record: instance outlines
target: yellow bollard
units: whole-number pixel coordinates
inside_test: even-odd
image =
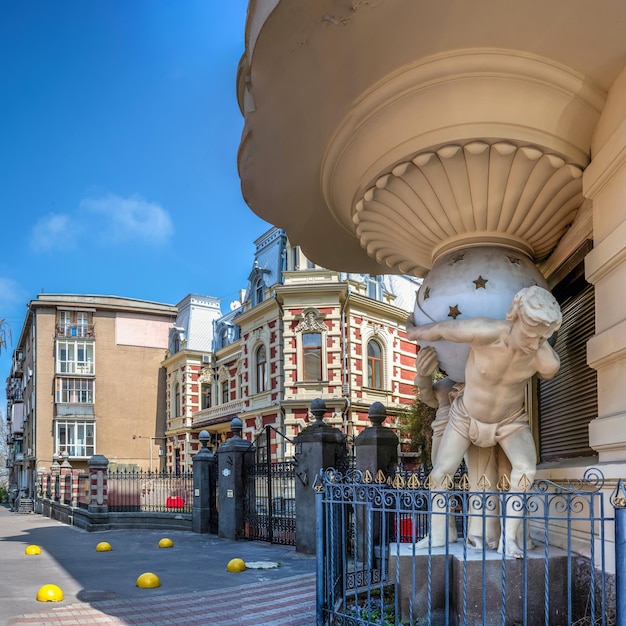
[[[235,558],[230,561],[227,565],[227,571],[232,572],[240,572],[245,570],[246,568],[245,562],[240,558]]]
[[[140,588],[153,588],[160,587],[161,583],[159,578],[155,573],[147,572],[142,574],[137,578],[136,582],[136,586]]]
[[[64,600],[64,595],[61,589],[57,586],[53,584],[45,584],[38,590],[36,600],[42,602],[58,602]]]

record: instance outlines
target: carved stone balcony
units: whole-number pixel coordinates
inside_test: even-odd
[[[290,0],[258,0],[250,4],[246,30],[246,52],[239,66],[238,95],[245,122],[238,159],[243,195],[258,216],[286,230],[293,245],[300,245],[309,259],[332,270],[378,273],[399,272],[424,275],[438,258],[454,249],[475,245],[506,245],[537,261],[547,258],[574,220],[582,201],[582,172],[590,161],[593,138],[611,86],[621,71],[626,57],[625,12],[619,3],[604,2],[600,11],[594,3],[533,0],[511,4],[505,12],[496,0],[440,3],[417,0],[410,2],[294,3]]]
[[[229,421],[236,416],[245,410],[245,400],[235,400],[196,412],[193,416],[193,428],[204,427]]]

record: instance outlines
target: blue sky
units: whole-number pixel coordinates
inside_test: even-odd
[[[224,311],[246,285],[254,250],[253,241],[270,226],[252,213],[241,197],[236,158],[243,121],[236,100],[236,69],[244,48],[244,29],[247,0],[90,0],[0,2],[0,206],[3,234],[0,255],[0,317],[8,320],[16,344],[28,303],[41,292],[108,294],[175,304],[190,292],[222,297]],[[11,347],[0,356],[0,380],[4,381],[9,372]]]

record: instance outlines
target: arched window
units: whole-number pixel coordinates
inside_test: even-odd
[[[256,377],[256,387],[257,393],[261,393],[267,390],[267,384],[266,380],[267,374],[267,363],[265,346],[261,345],[257,350],[255,355]]]
[[[262,276],[259,276],[256,280],[254,284],[254,304],[260,304],[264,299],[264,284]]]
[[[367,345],[367,385],[372,388],[377,389],[383,389],[382,364],[382,350],[380,344],[376,341],[370,340]]]
[[[228,346],[230,342],[230,330],[228,327],[224,327],[221,331],[220,335],[221,345],[222,348]]]
[[[181,394],[180,383],[176,383],[174,389],[174,407],[173,412],[175,417],[181,416]]]
[[[322,381],[322,334],[318,332],[310,332],[302,334],[302,347],[303,373],[305,381]]]

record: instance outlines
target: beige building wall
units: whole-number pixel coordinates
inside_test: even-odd
[[[32,487],[37,469],[49,469],[55,455],[63,452],[62,446],[55,439],[55,422],[60,419],[72,422],[93,422],[95,426],[95,453],[105,455],[114,466],[160,469],[164,466],[165,456],[158,451],[164,447],[165,415],[165,375],[161,363],[166,353],[169,331],[176,317],[176,308],[169,305],[108,296],[88,296],[57,294],[40,294],[36,300],[31,301],[16,351],[24,355],[20,374],[25,416],[23,439],[24,461],[20,468],[24,483]],[[61,372],[57,365],[57,344],[59,340],[93,345],[94,372]],[[94,381],[93,402],[57,402],[56,388],[59,378],[75,378]],[[78,330],[78,336],[72,334],[72,329],[61,332],[59,325],[61,311],[74,315],[81,313],[89,316],[88,330]],[[89,455],[68,457],[73,468],[87,468]]]

